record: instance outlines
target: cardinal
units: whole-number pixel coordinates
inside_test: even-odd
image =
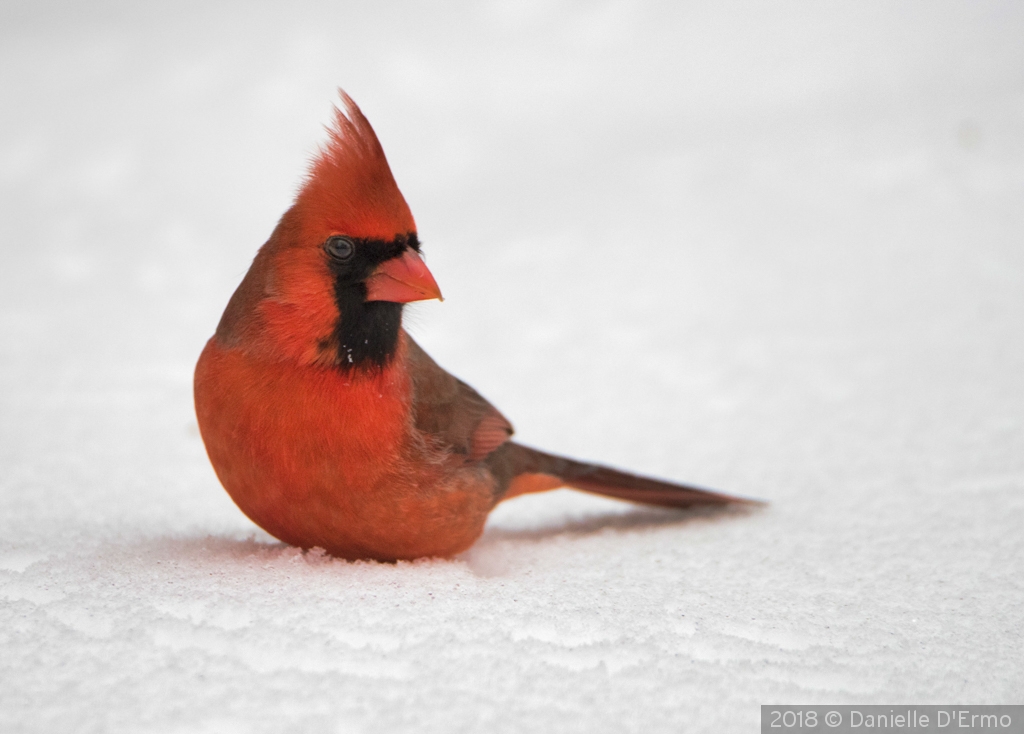
[[[634,502],[671,507],[727,504],[746,500],[545,453],[510,440],[514,430],[509,421],[478,392],[440,367],[402,328],[403,304],[442,296],[423,259],[415,222],[396,184],[375,133],[355,103],[341,91],[342,106],[291,208],[286,211],[229,301],[214,334],[204,348],[195,370],[194,395],[199,428],[214,470],[234,502],[254,522],[284,542],[304,548],[320,547],[338,558],[392,560],[450,556],[469,548],[481,534],[488,514],[499,502],[524,494],[567,487]]]

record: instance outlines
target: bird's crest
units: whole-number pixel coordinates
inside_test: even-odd
[[[315,156],[306,180],[296,200],[296,206],[302,209],[306,222],[324,230],[365,238],[391,240],[397,235],[415,232],[415,223],[408,206],[396,184],[381,146],[370,124],[355,103],[344,91],[339,89],[342,107],[335,109],[334,124],[328,127],[328,139]]]

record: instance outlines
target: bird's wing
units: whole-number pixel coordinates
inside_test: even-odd
[[[406,333],[408,366],[413,384],[413,409],[416,428],[423,432],[439,438],[451,446],[455,453],[466,454],[467,460],[476,461],[485,457],[507,441],[513,433],[512,425],[500,412],[470,386],[445,371]]]

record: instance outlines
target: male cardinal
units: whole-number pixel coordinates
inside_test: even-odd
[[[503,499],[564,486],[641,503],[664,506],[719,505],[744,500],[544,453],[509,440],[514,430],[507,419],[472,388],[439,367],[402,328],[403,304],[442,296],[422,258],[415,223],[372,128],[355,103],[342,91],[343,110],[335,110],[335,122],[291,208],[285,212],[230,300],[197,365],[193,388],[199,427],[212,465],[227,492],[246,515],[275,537],[302,548],[321,547],[339,558],[391,560],[454,555],[468,548],[481,534],[489,512]]]

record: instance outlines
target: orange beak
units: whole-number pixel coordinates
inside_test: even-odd
[[[384,301],[402,303],[436,298],[443,301],[441,293],[432,275],[420,256],[414,249],[407,249],[401,256],[382,263],[365,281],[367,292],[366,301]]]

